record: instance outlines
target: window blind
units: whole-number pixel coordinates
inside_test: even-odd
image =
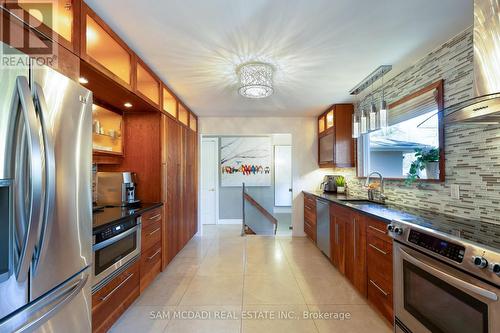
[[[389,108],[388,115],[388,122],[389,126],[391,126],[410,119],[438,110],[437,95],[437,89],[433,89],[404,103],[398,105],[392,108]]]

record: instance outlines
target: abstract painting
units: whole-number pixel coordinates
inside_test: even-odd
[[[271,186],[271,172],[272,162],[271,137],[221,137],[221,144],[220,155],[221,159],[220,163],[221,171],[221,187],[238,187],[245,183],[245,186]]]

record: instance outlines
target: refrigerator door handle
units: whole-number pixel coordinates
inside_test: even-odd
[[[16,124],[21,122],[21,115],[24,119],[24,129],[17,126],[15,148],[20,170],[16,170],[16,176],[14,189],[17,193],[16,194],[15,206],[16,212],[15,220],[18,225],[18,229],[24,232],[18,235],[19,254],[15,271],[17,281],[22,282],[26,280],[35,249],[41,217],[42,194],[43,170],[40,140],[36,114],[27,78],[23,76],[19,76],[16,80],[16,91],[14,95],[15,100],[12,106],[18,109],[21,105],[22,115],[18,113]],[[28,200],[26,203],[25,182],[25,178],[19,175],[28,170],[29,190]],[[29,160],[29,169],[25,170],[26,157],[24,153],[27,147],[27,157]],[[26,214],[26,204],[28,204],[29,214]],[[19,155],[20,148],[23,154]]]
[[[45,169],[45,187],[43,190],[44,204],[42,208],[42,225],[40,229],[39,242],[36,249],[34,267],[34,274],[36,274],[36,269],[39,263],[43,261],[43,257],[46,252],[47,240],[53,221],[53,214],[54,208],[56,187],[54,141],[48,127],[47,120],[44,118],[49,114],[48,111],[46,101],[42,88],[38,83],[35,83],[33,89],[35,105],[35,111],[37,112],[40,122],[43,140]]]
[[[0,332],[31,332],[44,323],[54,315],[65,305],[75,298],[80,292],[88,281],[89,275],[88,273],[78,273],[76,277],[80,279],[76,280],[74,278],[69,280],[49,293],[32,303],[21,311],[10,317],[6,320],[0,323]]]

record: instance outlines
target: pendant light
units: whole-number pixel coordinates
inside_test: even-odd
[[[369,111],[369,130],[372,131],[376,130],[378,129],[377,124],[377,110],[376,106],[374,102],[373,83],[372,84],[371,89],[372,87],[371,101]]]
[[[367,114],[364,108],[364,107],[361,108],[360,123],[360,133],[362,134],[366,134],[368,131],[368,123]],[[363,103],[364,105],[364,100]]]
[[[353,113],[352,120],[352,138],[356,138],[355,139],[359,138],[360,134],[360,117],[358,116],[358,112],[360,104],[358,103]]]
[[[388,111],[387,102],[385,101],[384,80],[382,75],[382,90],[381,103],[379,113],[379,124],[380,128],[385,129],[388,127]]]

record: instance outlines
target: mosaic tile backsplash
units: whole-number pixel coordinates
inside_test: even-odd
[[[421,183],[410,186],[405,185],[404,181],[387,181],[385,191],[390,203],[402,205],[500,224],[500,125],[451,125],[445,127],[445,149],[446,181],[442,183]],[[390,103],[440,79],[444,79],[445,108],[472,97],[473,69],[473,38],[472,29],[468,29],[450,40],[392,79],[385,86],[385,99]],[[348,187],[352,194],[367,195],[361,180],[355,179],[355,169],[341,169],[334,172],[347,175]],[[452,199],[450,185],[455,184],[460,185],[460,200]],[[380,91],[375,91],[376,99],[380,101]]]

